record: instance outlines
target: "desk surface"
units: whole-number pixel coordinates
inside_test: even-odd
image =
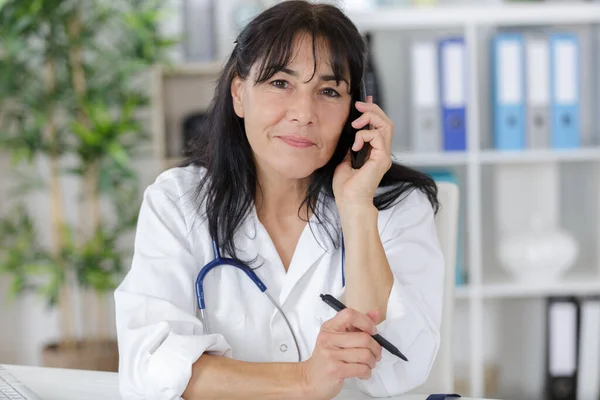
[[[44,400],[121,400],[118,388],[118,375],[115,373],[75,370],[9,365],[3,365],[10,373],[33,391]],[[336,399],[341,400],[363,400],[372,398],[363,394],[348,390],[344,390]],[[411,394],[387,398],[389,400],[425,400],[427,396]],[[461,400],[479,400],[462,397]]]

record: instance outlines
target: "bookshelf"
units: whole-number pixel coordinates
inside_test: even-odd
[[[589,147],[591,148],[572,149],[562,150],[540,149],[521,151],[501,151],[487,150],[476,152],[456,152],[423,153],[395,152],[393,155],[395,161],[416,167],[447,166],[465,166],[469,164],[482,165],[507,164],[526,164],[560,162],[571,162],[594,161],[600,160],[600,147]]]
[[[208,108],[213,95],[214,89],[221,67],[221,63],[217,62],[209,63],[190,63],[167,66],[157,65],[153,71],[152,85],[153,149],[162,170],[171,168],[183,161],[184,135],[182,124],[184,118],[192,113],[204,111]]]
[[[458,28],[463,29],[470,26],[486,25],[491,26],[522,26],[564,24],[578,24],[595,23],[600,20],[600,9],[597,5],[569,1],[561,3],[531,4],[524,3],[504,4],[481,4],[443,5],[432,7],[382,7],[372,11],[351,12],[347,14],[361,30],[401,30]]]
[[[487,278],[478,288],[473,285],[466,285],[456,288],[456,298],[458,301],[469,300],[470,298],[485,299],[517,299],[565,295],[586,296],[600,294],[600,274],[591,272],[575,272],[566,274],[560,283],[556,283],[535,285],[531,285],[515,282],[507,276],[502,274],[498,274]]]
[[[459,351],[461,358],[455,365],[465,367],[467,390],[463,395],[478,397],[494,395],[486,392],[487,372],[490,364],[501,364],[515,375],[522,375],[521,380],[504,381],[500,386],[523,386],[520,398],[541,398],[539,372],[532,378],[527,368],[545,368],[539,364],[521,365],[517,355],[506,356],[500,349],[508,336],[513,337],[522,327],[513,325],[509,333],[500,326],[490,331],[488,319],[501,312],[513,315],[510,319],[519,320],[520,308],[540,326],[543,312],[536,308],[544,297],[555,295],[587,296],[600,294],[600,231],[600,162],[599,117],[595,111],[587,110],[587,122],[582,125],[583,143],[581,148],[565,150],[543,149],[516,151],[496,151],[490,144],[491,113],[488,107],[489,100],[488,41],[491,33],[501,29],[537,29],[546,27],[592,30],[591,38],[600,20],[600,4],[578,2],[467,5],[409,8],[393,7],[348,14],[361,31],[370,31],[385,38],[376,39],[376,61],[384,66],[381,76],[385,92],[390,116],[394,121],[398,138],[394,146],[394,160],[407,165],[420,168],[448,168],[456,172],[461,182],[461,209],[465,234],[463,242],[464,267],[468,272],[468,283],[456,288],[457,326]],[[549,172],[558,179],[562,205],[557,206],[559,218],[569,226],[584,225],[578,236],[584,249],[581,259],[559,282],[535,285],[516,282],[500,267],[492,255],[496,238],[494,231],[494,211],[504,199],[494,196],[495,173],[501,168],[530,169]],[[463,152],[413,153],[405,143],[409,127],[405,110],[410,86],[398,84],[395,74],[406,75],[406,52],[395,55],[388,47],[407,45],[398,37],[424,34],[463,34],[466,44],[469,68],[467,127],[467,150]],[[154,133],[156,154],[164,170],[181,162],[181,134],[175,121],[187,112],[207,106],[221,66],[220,62],[206,64],[181,64],[168,69],[157,67],[154,77]],[[597,109],[600,85],[595,73],[586,82],[587,97]],[[598,70],[598,39],[587,43],[596,51],[587,62],[591,71]],[[525,357],[533,359],[541,357],[539,346],[533,349],[521,344]],[[540,330],[533,340],[543,341],[544,330]],[[377,51],[377,39],[381,49],[384,42],[387,50]],[[531,332],[521,331],[522,336],[533,336]]]
[[[597,112],[588,110],[587,123],[582,125],[583,145],[577,149],[529,149],[521,151],[499,151],[492,148],[490,136],[491,120],[489,84],[490,80],[488,38],[498,30],[539,30],[547,27],[569,30],[593,30],[600,21],[600,4],[565,2],[560,3],[469,5],[410,8],[386,8],[349,15],[361,30],[381,34],[380,54],[394,42],[399,48],[407,43],[402,38],[429,35],[462,35],[465,39],[469,69],[467,125],[467,150],[463,152],[412,153],[404,138],[396,142],[395,160],[414,167],[435,169],[445,167],[454,171],[461,182],[461,196],[464,231],[463,264],[468,273],[468,283],[455,289],[457,316],[455,320],[454,347],[456,370],[467,369],[461,380],[461,388],[468,382],[466,395],[474,397],[497,396],[504,398],[543,398],[543,348],[521,344],[522,357],[541,360],[522,365],[519,356],[506,356],[500,348],[507,346],[505,337],[531,336],[528,325],[506,326],[492,320],[519,320],[525,311],[537,307],[531,317],[540,330],[537,340],[543,344],[543,298],[557,295],[585,296],[600,294],[600,261],[596,249],[600,240],[597,229],[599,212],[597,205],[592,204],[600,192],[597,176],[600,159]],[[542,178],[549,175],[557,181],[561,205],[557,206],[558,219],[571,227],[580,224],[586,225],[578,235],[582,239],[582,258],[559,281],[553,283],[527,284],[514,280],[490,254],[495,250],[494,213],[500,202],[507,199],[494,197],[494,182],[499,169],[520,169],[541,173]],[[487,373],[491,364],[514,370],[504,374],[514,376],[503,381],[504,389],[490,394]],[[385,62],[393,61],[395,69],[382,67],[383,82],[389,82],[397,75],[409,74],[401,61],[409,53],[398,49],[400,55],[378,61]],[[392,84],[398,98],[389,109],[401,121],[410,117],[394,110],[410,102],[404,92],[410,92],[408,85]],[[597,78],[588,74],[591,79],[585,81],[587,98],[597,105]],[[589,68],[597,70],[597,42],[593,38],[586,44],[596,51],[588,60]],[[411,125],[401,122],[395,124],[399,131],[409,132]],[[537,372],[531,373],[528,367],[535,366]],[[568,183],[576,179],[582,183]]]

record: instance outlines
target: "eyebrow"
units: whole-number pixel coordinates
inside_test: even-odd
[[[329,74],[331,75],[322,75],[318,78],[322,81],[328,82],[333,81],[337,82],[337,78],[333,75]],[[288,68],[282,68],[281,71],[282,72],[286,74],[290,75],[294,77],[298,77],[299,76],[298,72],[295,71]],[[345,79],[343,78],[339,80],[341,81],[339,82],[345,82],[349,87],[349,82]]]

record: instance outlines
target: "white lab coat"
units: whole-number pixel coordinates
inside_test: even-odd
[[[117,329],[120,355],[120,389],[125,400],[140,399],[156,400],[179,399],[190,379],[192,365],[204,352],[247,361],[266,362],[297,362],[298,356],[292,337],[284,320],[267,298],[244,273],[231,266],[219,267],[207,274],[204,286],[210,333],[204,336],[195,295],[195,280],[200,269],[214,258],[206,221],[198,215],[193,194],[203,171],[198,167],[187,167],[167,170],[145,191],[136,234],[134,256],[131,269],[115,293]],[[443,286],[444,264],[435,229],[432,207],[424,195],[417,189],[391,209],[379,212],[378,222],[380,235],[394,275],[394,281],[387,307],[387,319],[378,326],[378,331],[408,357],[408,364],[384,350],[381,359],[368,382],[355,379],[359,389],[373,396],[389,396],[408,391],[426,380],[439,347]],[[335,250],[314,219],[302,232],[287,273],[269,236],[253,211],[242,225],[235,239],[240,258],[248,260],[256,259],[261,265],[256,271],[285,312],[297,336],[303,361],[310,357],[321,325],[336,313],[319,298],[320,293],[330,293],[343,301],[341,250]],[[332,215],[332,221],[338,221],[337,215]]]

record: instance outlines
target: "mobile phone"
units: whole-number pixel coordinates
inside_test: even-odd
[[[369,143],[364,143],[363,147],[357,152],[351,150],[351,162],[352,168],[357,169],[361,168],[364,164],[368,156],[371,147]],[[360,101],[366,102],[366,85],[363,79],[360,86]],[[353,112],[351,114],[352,121],[360,117],[361,114],[357,111],[353,103],[352,108]],[[356,129],[352,128],[354,133],[366,128]],[[352,144],[355,142],[353,140]]]

